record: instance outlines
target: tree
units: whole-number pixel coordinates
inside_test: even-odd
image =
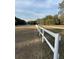
[[[60,19],[61,24],[64,24],[64,0],[60,3],[59,4],[59,14],[58,18]]]
[[[59,14],[63,14],[64,12],[64,0],[60,3],[59,4],[59,10],[60,8]]]
[[[37,21],[29,21],[28,23],[29,25],[33,25],[37,24]]]
[[[15,25],[26,25],[26,22],[25,21],[20,19],[20,18],[15,17]]]
[[[60,19],[58,19],[58,15],[55,15],[54,18],[54,22],[56,25],[60,25]]]
[[[50,25],[54,24],[54,17],[50,15],[49,15],[45,17],[40,19],[37,19],[37,22],[42,25]]]

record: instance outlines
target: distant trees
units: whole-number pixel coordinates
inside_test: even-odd
[[[58,15],[54,15],[54,21],[55,25],[60,25],[61,23],[59,17],[58,19]]]
[[[53,16],[49,15],[41,19],[37,19],[37,23],[43,25],[60,25],[60,19],[58,19],[58,15]]]
[[[53,18],[54,20],[53,16],[49,15],[41,19],[37,19],[37,23],[41,24],[42,25],[48,25],[46,24],[50,25],[53,24]]]
[[[22,20],[19,18],[15,17],[15,25],[33,25],[37,24],[37,21],[31,21],[25,22],[27,21]]]
[[[49,25],[53,24],[53,21],[54,17],[50,15],[49,15],[45,17],[45,24],[44,25],[48,24]]]
[[[15,17],[15,25],[26,25],[26,22],[25,21],[20,19],[20,18]]]
[[[26,23],[29,25],[33,25],[37,24],[37,21],[30,21]]]
[[[43,18],[39,19],[37,19],[37,23],[43,25],[63,25],[64,23],[64,0],[60,3],[59,4],[59,10],[58,14],[54,15],[53,16],[49,15]]]

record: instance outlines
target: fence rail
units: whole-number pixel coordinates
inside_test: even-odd
[[[54,33],[50,31],[45,29],[42,27],[38,25],[36,25],[36,27],[39,33],[39,35],[42,35],[42,42],[46,41],[46,42],[54,54],[54,55],[53,59],[59,59],[59,55],[58,51],[59,45],[59,40],[61,40],[61,35],[60,37],[59,33]],[[45,36],[44,34],[45,32],[54,37],[55,39],[54,48]]]

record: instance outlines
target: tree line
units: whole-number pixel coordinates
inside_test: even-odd
[[[37,23],[43,25],[63,25],[64,23],[62,20],[64,19],[59,19],[62,17],[58,18],[58,15],[54,15],[54,16],[49,15],[45,17],[40,19],[37,19]]]
[[[20,19],[20,18],[15,17],[15,25],[26,25],[26,22],[25,21]]]
[[[58,14],[51,16],[53,15],[49,15],[43,18],[39,19],[35,20],[37,21],[33,21],[25,22],[24,20],[18,19],[20,18],[15,17],[15,25],[33,25],[37,24],[46,25],[63,25],[64,23],[64,0],[60,3],[59,4],[59,10]]]
[[[49,15],[43,18],[39,19],[37,19],[37,23],[43,25],[63,25],[64,23],[64,0],[60,3],[59,4],[59,10],[58,14],[51,16],[53,15]]]
[[[37,21],[29,21],[27,22],[19,18],[15,17],[15,23],[16,27],[18,25],[33,25],[37,24]]]

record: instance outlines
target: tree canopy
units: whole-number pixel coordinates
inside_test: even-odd
[[[59,14],[58,18],[59,18],[62,24],[64,24],[64,0],[60,3],[59,4]]]
[[[60,25],[60,19],[58,19],[58,15],[54,15],[54,16],[49,15],[45,17],[40,19],[37,19],[37,23],[43,25]]]
[[[43,25],[63,25],[64,23],[64,0],[60,3],[59,4],[59,10],[58,14],[54,15],[53,16],[49,15],[43,18],[39,19],[37,19],[37,23]]]

